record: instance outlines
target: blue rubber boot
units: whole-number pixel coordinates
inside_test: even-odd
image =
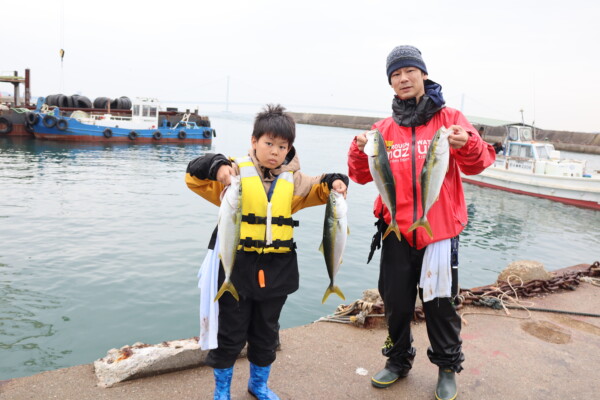
[[[232,377],[233,371],[233,367],[222,369],[213,369],[215,380],[214,400],[230,400],[230,388]]]
[[[260,367],[250,362],[250,377],[248,383],[248,392],[252,395],[259,400],[280,400],[278,396],[272,391],[267,387],[267,382],[269,377],[271,366]]]

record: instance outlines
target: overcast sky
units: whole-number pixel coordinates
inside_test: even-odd
[[[31,69],[32,96],[79,93],[90,97],[151,96],[166,102],[224,102],[229,92],[229,103],[281,103],[292,111],[319,108],[328,113],[333,108],[358,109],[385,116],[390,114],[393,93],[385,75],[385,59],[395,45],[412,44],[421,50],[431,79],[441,84],[448,105],[473,116],[520,121],[522,108],[525,122],[547,129],[600,132],[598,91],[600,87],[600,2],[592,0],[554,1],[550,0],[458,1],[310,0],[290,2],[285,0],[139,1],[29,0],[16,14],[0,16],[1,38],[0,75],[16,69],[22,76],[26,67]],[[0,83],[0,91],[12,93],[12,86]],[[62,64],[58,51],[66,50]]]

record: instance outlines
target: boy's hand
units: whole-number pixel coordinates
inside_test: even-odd
[[[234,175],[234,170],[232,166],[228,165],[222,165],[218,170],[217,172],[216,179],[225,186],[229,185],[231,181],[231,175]]]
[[[344,198],[346,198],[347,194],[347,187],[345,183],[340,179],[336,179],[332,184],[332,189],[338,192],[339,193],[343,194]]]
[[[355,137],[356,142],[359,150],[364,152],[364,148],[367,142],[367,139],[366,132],[363,132]]]
[[[459,149],[463,147],[467,142],[469,138],[469,134],[465,130],[464,128],[458,125],[453,125],[448,128],[452,131],[448,139],[450,146],[455,149]]]

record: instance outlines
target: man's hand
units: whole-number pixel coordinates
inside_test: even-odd
[[[359,150],[364,152],[364,148],[367,142],[367,139],[366,132],[363,132],[355,137],[356,142]]]
[[[458,125],[453,125],[448,128],[452,131],[448,139],[450,146],[455,149],[459,149],[463,147],[467,142],[469,138],[469,134],[464,130],[464,128]]]

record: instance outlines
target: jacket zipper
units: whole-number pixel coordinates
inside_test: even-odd
[[[416,131],[415,126],[411,127],[412,131],[412,146],[411,150],[412,156],[412,177],[413,199],[413,224],[417,219],[417,214],[418,210],[417,201],[417,196],[416,173]],[[417,232],[416,228],[413,232],[413,238],[414,248],[418,248],[417,245]]]

